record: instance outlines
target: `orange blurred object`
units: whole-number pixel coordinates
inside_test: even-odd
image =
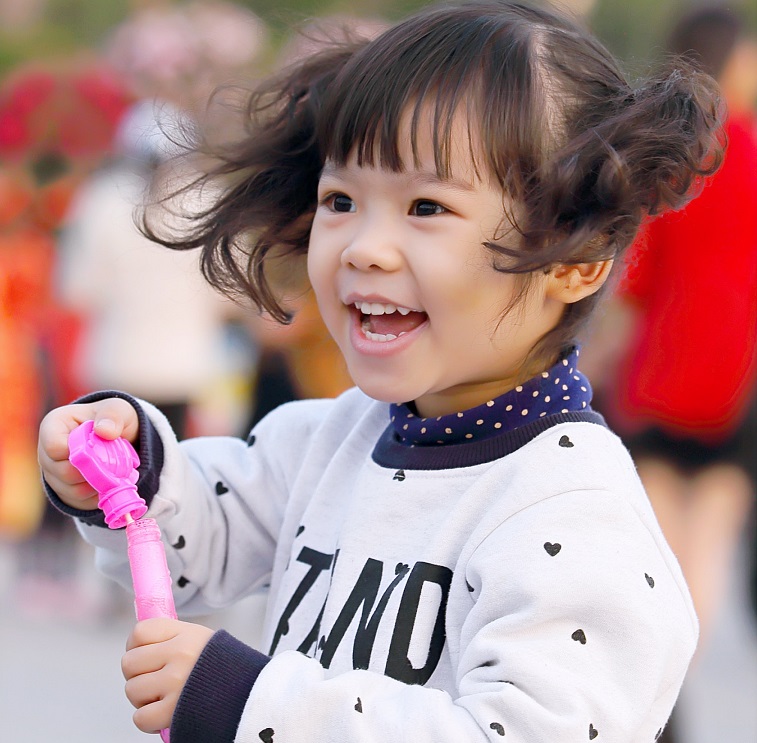
[[[56,257],[55,230],[61,225],[79,183],[111,152],[115,130],[132,100],[119,78],[99,60],[84,58],[53,66],[27,65],[13,72],[0,87],[0,411],[0,534],[18,539],[32,535],[41,521],[44,504],[36,461],[37,426],[48,405],[62,403],[71,392],[70,352],[81,322],[55,302],[51,285]]]
[[[14,173],[0,170],[0,231],[8,227],[30,209],[34,201],[33,182],[26,172],[18,168]]]
[[[49,279],[54,248],[51,238],[38,230],[21,228],[11,232],[0,231],[0,360],[0,469],[0,534],[19,538],[28,536],[35,530],[41,517],[43,504],[36,467],[36,428],[39,421],[42,392],[36,333],[49,296]]]

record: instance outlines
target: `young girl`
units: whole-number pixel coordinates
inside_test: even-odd
[[[579,26],[551,12],[510,3],[482,2],[424,10],[372,40],[333,47],[288,70],[251,98],[249,138],[225,149],[212,179],[226,188],[187,238],[162,241],[178,248],[201,247],[205,274],[218,287],[249,294],[259,306],[282,318],[265,278],[271,262],[307,255],[309,276],[324,319],[358,386],[335,400],[298,401],[275,410],[254,429],[247,441],[209,438],[179,443],[156,409],[123,393],[102,392],[49,414],[40,428],[40,462],[52,499],[79,521],[104,570],[128,585],[124,534],[105,530],[91,490],[68,462],[67,434],[86,418],[107,438],[123,435],[140,448],[140,489],[167,540],[177,604],[185,615],[217,609],[271,584],[263,648],[253,650],[223,632],[173,620],[149,620],[136,626],[122,664],[137,727],[148,732],[171,726],[173,741],[255,742],[354,741],[654,741],[667,721],[697,640],[697,623],[679,567],[664,540],[626,450],[590,406],[592,388],[577,367],[576,334],[596,304],[600,289],[644,216],[684,202],[698,179],[718,166],[719,103],[708,77],[675,69],[635,90],[630,87],[607,52]]]

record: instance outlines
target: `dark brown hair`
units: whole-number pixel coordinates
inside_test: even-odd
[[[400,170],[410,165],[399,158],[400,117],[412,111],[411,144],[415,153],[422,114],[432,111],[437,170],[442,177],[449,171],[453,119],[461,111],[467,114],[472,156],[479,172],[497,181],[516,206],[517,216],[502,214],[517,229],[505,239],[488,242],[494,269],[521,275],[525,292],[530,274],[557,264],[577,264],[618,257],[631,243],[644,216],[684,205],[703,177],[714,172],[722,159],[721,108],[714,81],[681,61],[633,89],[609,52],[579,24],[555,12],[519,3],[488,1],[426,8],[372,40],[335,45],[291,67],[259,87],[248,99],[245,138],[211,152],[217,164],[205,178],[225,184],[220,198],[197,217],[190,233],[174,239],[145,227],[152,238],[174,249],[201,248],[203,272],[212,285],[233,296],[246,295],[283,322],[287,317],[267,279],[265,266],[275,257],[306,254],[319,176],[326,159],[341,164],[355,152],[359,162]],[[559,326],[541,341],[539,349],[552,356],[569,346],[598,301],[595,295],[569,306]],[[483,155],[476,155],[473,140],[482,143]]]

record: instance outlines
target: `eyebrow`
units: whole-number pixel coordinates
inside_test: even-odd
[[[452,177],[442,178],[434,172],[413,170],[403,173],[414,183],[419,186],[429,186],[442,187],[463,192],[472,192],[476,190],[473,184],[465,180]],[[348,170],[348,168],[334,165],[331,161],[324,164],[321,173],[321,177],[325,176],[328,177],[332,176],[337,177],[342,173]]]
[[[470,192],[475,190],[474,185],[465,180],[453,177],[441,178],[436,173],[432,173],[425,171],[414,171],[410,174],[410,179],[420,185],[439,186],[448,187],[455,190]]]

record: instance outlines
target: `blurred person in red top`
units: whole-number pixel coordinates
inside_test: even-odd
[[[615,380],[601,390],[605,414],[627,442],[665,534],[682,565],[700,620],[700,645],[706,641],[722,594],[735,546],[744,527],[754,493],[757,437],[751,405],[754,397],[757,360],[757,125],[752,108],[757,98],[757,43],[747,35],[740,20],[724,7],[697,8],[680,19],[670,36],[669,51],[691,57],[719,81],[729,112],[726,127],[728,146],[723,167],[684,210],[651,221],[628,257],[628,272],[605,316],[604,330],[600,327],[586,350],[596,366],[605,364],[604,375],[594,375],[594,380]],[[614,347],[622,351],[617,375],[606,373],[607,356]]]

